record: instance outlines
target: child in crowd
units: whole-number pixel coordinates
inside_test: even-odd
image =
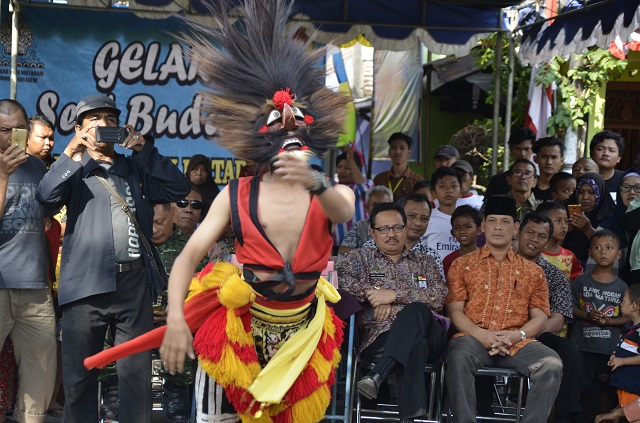
[[[582,413],[580,422],[593,422],[596,414],[611,409],[615,402],[615,391],[607,385],[611,373],[608,367],[609,357],[616,346],[622,332],[621,328],[631,320],[627,317],[621,316],[620,307],[624,294],[628,287],[626,283],[617,277],[613,270],[614,261],[621,255],[618,239],[614,232],[605,229],[597,232],[591,236],[589,253],[596,263],[595,269],[576,278],[572,283],[573,313],[576,320],[569,338],[577,344],[582,356],[586,386],[586,390],[581,396]]]
[[[576,189],[576,178],[571,174],[561,171],[552,176],[550,180],[550,190],[551,196],[555,201],[562,202],[566,202]]]
[[[424,179],[419,181],[414,185],[413,189],[413,193],[422,195],[426,197],[429,201],[431,208],[435,208],[434,201],[434,197],[431,188],[431,183],[428,179]]]
[[[536,211],[545,215],[550,218],[553,223],[554,229],[552,236],[542,253],[543,258],[560,269],[566,276],[567,280],[571,281],[583,273],[583,268],[573,252],[561,246],[567,233],[568,227],[568,214],[565,204],[555,201],[541,203],[536,209]]]
[[[438,202],[438,207],[433,209],[427,231],[423,237],[426,241],[427,245],[436,251],[442,260],[449,254],[459,248],[459,243],[451,234],[451,217],[456,207],[456,203],[461,194],[461,177],[455,170],[450,167],[439,167],[433,174],[431,180],[431,189],[433,194]]]
[[[477,238],[481,233],[481,215],[479,211],[472,206],[468,205],[463,205],[456,208],[451,217],[451,233],[460,244],[460,248],[446,256],[443,261],[443,265],[445,276],[449,268],[455,259],[478,249],[477,244]]]
[[[610,384],[617,389],[619,405],[608,413],[599,415],[595,418],[595,423],[611,421],[617,422],[620,418],[625,417],[623,406],[637,401],[640,397],[640,355],[640,285],[634,285],[625,292],[620,308],[623,315],[631,319],[631,323],[623,328],[622,335],[615,350],[611,356],[608,363],[612,371]],[[632,417],[627,414],[627,420],[633,421]]]

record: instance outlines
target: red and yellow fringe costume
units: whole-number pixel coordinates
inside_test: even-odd
[[[326,300],[336,302],[340,297],[333,287],[323,279],[319,280],[316,295],[318,302],[315,316],[309,323],[308,327],[295,333],[280,349],[263,369],[259,363],[252,334],[250,309],[256,297],[250,285],[242,281],[239,267],[226,263],[208,265],[191,283],[189,295],[185,303],[185,318],[194,336],[194,346],[202,368],[219,384],[224,387],[227,396],[243,422],[268,423],[309,423],[321,420],[331,399],[330,388],[334,382],[335,370],[341,358],[340,348],[343,338],[343,323],[326,304]],[[161,327],[138,338],[85,359],[86,368],[101,367],[119,358],[144,350],[159,347],[167,327]]]

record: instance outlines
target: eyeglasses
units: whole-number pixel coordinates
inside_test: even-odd
[[[181,200],[178,200],[176,203],[177,206],[181,208],[185,208],[190,205],[194,210],[198,210],[202,209],[203,205],[202,201],[196,200],[190,200],[185,199]]]
[[[393,226],[383,226],[375,228],[373,229],[376,230],[382,234],[387,234],[391,229],[395,233],[400,233],[404,230],[405,226],[406,225],[395,225]]]
[[[430,218],[426,216],[420,216],[416,214],[407,214],[407,219],[411,221],[418,219],[421,223],[426,224],[429,222]]]
[[[512,175],[514,175],[518,177],[524,176],[524,178],[528,179],[533,177],[534,175],[533,171],[517,169],[512,171]]]
[[[640,194],[640,185],[636,185],[632,186],[628,185],[621,185],[620,188],[620,192],[627,192],[633,190],[636,194]]]

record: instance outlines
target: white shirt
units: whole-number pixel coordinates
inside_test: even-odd
[[[422,239],[426,240],[427,245],[436,251],[442,260],[452,252],[460,248],[458,241],[453,236],[451,233],[451,216],[442,212],[437,209],[433,209],[432,211],[430,220],[425,234]]]

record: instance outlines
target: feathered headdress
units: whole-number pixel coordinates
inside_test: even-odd
[[[231,22],[227,0],[211,11],[220,29],[213,29],[192,23],[193,33],[184,38],[191,46],[192,59],[197,66],[201,83],[211,91],[203,92],[207,123],[217,128],[217,142],[237,157],[253,161],[263,165],[267,164],[283,149],[297,146],[321,156],[334,144],[342,130],[346,97],[323,86],[324,71],[318,64],[324,53],[324,49],[311,50],[309,44],[285,30],[285,26],[292,9],[293,0],[242,0],[240,9],[244,16],[240,22]]]

